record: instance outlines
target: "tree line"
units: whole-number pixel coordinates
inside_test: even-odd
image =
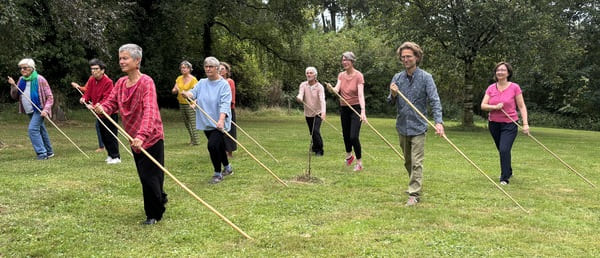
[[[39,72],[48,79],[61,109],[77,108],[78,93],[69,87],[71,81],[84,82],[89,75],[88,59],[97,57],[108,63],[107,74],[115,80],[122,75],[118,66],[118,46],[127,43],[136,43],[144,48],[142,71],[155,79],[161,107],[176,107],[176,100],[170,93],[182,59],[194,63],[194,76],[203,77],[202,60],[209,55],[233,64],[233,77],[237,85],[237,106],[252,108],[267,106],[286,106],[303,80],[305,66],[316,66],[319,81],[334,83],[341,69],[340,58],[343,51],[353,51],[357,57],[356,68],[364,74],[367,111],[370,115],[393,115],[394,109],[385,102],[391,77],[402,69],[394,51],[403,41],[415,41],[426,51],[421,67],[434,75],[442,101],[446,120],[455,119],[468,127],[485,114],[480,111],[479,104],[486,88],[492,81],[492,70],[496,62],[509,61],[515,69],[513,80],[521,85],[531,116],[532,123],[598,130],[600,126],[600,114],[594,112],[600,102],[599,2],[595,0],[551,1],[501,0],[497,1],[419,0],[402,1],[380,0],[232,0],[228,1],[184,0],[145,1],[141,0],[0,0],[0,34],[0,75],[17,77],[16,63],[22,58],[31,57],[37,62]],[[0,102],[11,102],[8,95],[9,86],[0,88]],[[331,108],[336,106],[335,96],[330,95],[327,100]]]

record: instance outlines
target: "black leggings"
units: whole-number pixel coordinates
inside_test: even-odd
[[[137,153],[133,152],[135,162],[138,174],[142,185],[144,201],[144,208],[147,219],[153,218],[157,220],[161,220],[164,212],[165,212],[165,206],[167,195],[163,190],[164,178],[164,172],[143,153]],[[164,143],[162,139],[146,150],[149,154],[162,165],[164,166]]]
[[[354,113],[350,107],[346,106],[341,106],[340,112],[341,124],[342,128],[345,147],[346,152],[349,153],[351,152],[353,147],[357,159],[361,159],[362,155],[360,142],[359,137],[361,122],[360,117]],[[353,105],[352,107],[358,112],[360,113],[361,111],[360,105]]]
[[[204,131],[204,132],[208,140],[207,146],[214,169],[215,172],[222,172],[221,165],[226,166],[230,164],[229,163],[225,149],[224,137],[226,137],[222,131],[216,130]]]
[[[120,158],[119,149],[118,139],[113,136],[110,132],[111,132],[115,135],[118,135],[118,129],[114,124],[110,122],[108,118],[105,117],[101,118],[102,122],[107,126],[100,125],[99,129],[101,133],[102,142],[106,148],[108,155],[112,158]],[[114,121],[118,123],[118,114],[114,113],[116,114],[109,115]]]

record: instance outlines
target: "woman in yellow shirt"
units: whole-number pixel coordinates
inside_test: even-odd
[[[180,70],[182,75],[178,76],[175,82],[175,84],[172,90],[172,94],[177,94],[177,97],[184,122],[190,136],[190,145],[198,145],[198,137],[195,122],[195,112],[190,106],[185,97],[181,95],[181,92],[186,91],[193,89],[198,81],[192,74],[191,76],[191,71],[193,70],[192,65],[189,61],[184,60],[180,64]]]

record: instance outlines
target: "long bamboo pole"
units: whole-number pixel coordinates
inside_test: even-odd
[[[145,155],[166,174],[170,177],[181,187],[192,196],[229,225],[241,234],[248,239],[253,239],[237,226],[219,212],[209,204],[202,199],[198,196],[181,182],[165,168],[144,149],[140,148],[141,152]],[[132,137],[109,116],[102,109],[102,114],[107,117],[110,122],[114,124],[123,135],[131,142],[134,140]]]
[[[247,152],[252,159],[253,159],[268,172],[280,183],[287,187],[289,186],[283,181],[265,165],[259,160],[243,145],[227,132],[223,129],[223,133],[235,142]],[[188,97],[187,101],[191,103],[193,103],[194,110],[198,109],[199,110],[216,125],[217,123],[208,113],[199,106],[197,104],[195,100],[190,100]]]
[[[53,122],[49,117],[46,117],[49,122],[66,138],[86,157],[89,159],[90,157],[76,144]],[[41,113],[42,111],[38,106],[34,104],[32,100],[25,94],[24,93],[20,88],[16,87],[14,88],[17,88],[22,95],[26,97],[26,98],[32,105],[34,107]]]
[[[404,160],[404,158],[402,154],[382,135],[367,121],[364,122],[384,141],[397,155],[399,157],[403,160]],[[326,83],[326,84],[331,90],[331,91],[337,95],[339,99],[343,101],[356,115],[360,117],[360,115],[345,99],[341,97],[338,92],[337,93],[333,87],[332,87],[330,83]]]
[[[596,185],[586,178],[576,170],[564,161],[557,155],[549,149],[532,135],[529,133],[527,133],[528,136],[545,150],[558,160],[566,167],[578,176],[583,179],[583,180],[594,188],[596,188]],[[521,125],[518,124],[515,120],[510,117],[504,109],[500,109],[509,119],[521,129],[523,129]]]
[[[511,200],[522,210],[527,213],[530,213],[525,209],[509,194],[502,188],[493,180],[480,168],[470,159],[444,134],[442,136],[454,149],[474,167],[494,185],[498,189],[502,192]],[[435,128],[434,124],[427,119],[413,104],[410,100],[403,95],[403,93],[396,89],[395,91],[412,109],[432,127]]]
[[[90,111],[96,118],[107,130],[120,144],[124,147],[125,151],[127,151],[133,158],[133,155],[131,151],[130,152],[129,147],[124,144],[117,135],[114,134],[108,127],[93,110],[90,110]],[[83,92],[78,88],[75,89],[83,96]],[[90,102],[89,104],[91,105],[92,103]],[[120,133],[120,131],[117,132]],[[87,109],[87,106],[86,107]]]
[[[233,125],[243,133],[249,138],[257,145],[266,153],[274,160],[278,163],[281,162],[278,160],[267,150],[251,136],[236,123],[233,121],[231,121]]]

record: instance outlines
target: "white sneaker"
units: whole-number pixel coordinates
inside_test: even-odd
[[[107,162],[111,160],[112,158],[109,156],[107,156],[107,159],[106,157],[105,162]]]
[[[120,158],[109,158],[111,159],[107,161],[107,164],[116,164],[121,163],[121,162]]]

